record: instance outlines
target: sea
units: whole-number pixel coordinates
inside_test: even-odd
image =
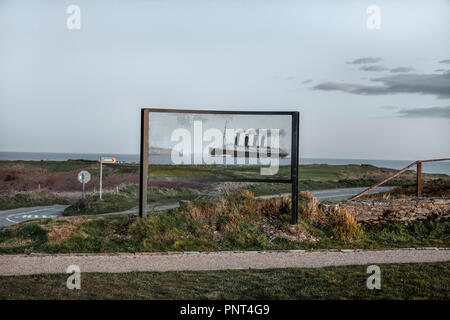
[[[135,163],[139,162],[139,154],[104,154],[82,153],[46,153],[24,152],[0,152],[0,160],[23,160],[27,161],[32,160],[46,160],[65,161],[71,159],[99,160],[101,156],[112,156],[116,158],[118,162]],[[340,165],[356,164],[357,165],[366,164],[384,168],[402,169],[416,160],[397,160],[351,159],[329,158],[304,158],[300,157],[299,164],[317,164]],[[444,161],[440,162],[422,163],[422,171],[426,173],[437,173],[450,175],[450,161]],[[171,164],[171,158],[167,155],[150,155],[149,160],[150,164]],[[280,165],[290,165],[290,158],[285,158],[280,160]]]

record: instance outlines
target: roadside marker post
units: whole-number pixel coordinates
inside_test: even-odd
[[[105,163],[114,163],[116,162],[116,158],[112,157],[101,157],[100,164],[100,174],[99,191],[99,198],[102,199],[102,164]]]
[[[85,184],[89,182],[91,180],[91,176],[89,172],[82,170],[84,171],[80,171],[77,176],[79,182],[82,183],[82,200],[84,203],[85,199]]]

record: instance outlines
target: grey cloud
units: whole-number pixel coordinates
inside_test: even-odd
[[[439,61],[439,63],[450,64],[450,59],[447,59]]]
[[[346,63],[348,64],[360,64],[375,63],[380,62],[382,59],[378,57],[365,57],[350,61]]]
[[[399,108],[396,106],[382,106],[381,108],[388,110],[395,110]]]
[[[410,72],[414,70],[414,68],[408,67],[396,67],[398,68],[394,68],[390,70],[390,72],[395,73],[405,73]]]
[[[380,65],[372,65],[368,66],[364,65],[360,67],[360,70],[367,71],[384,71],[389,69],[385,67]]]
[[[439,118],[450,119],[450,106],[444,106],[442,107],[429,107],[423,108],[407,109],[403,109],[397,112],[398,117],[411,118]]]
[[[302,83],[306,84],[312,82],[312,79],[306,79],[308,80],[304,80]]]
[[[380,95],[404,93],[429,94],[435,95],[439,98],[444,99],[450,98],[450,71],[440,74],[402,74],[370,79],[372,81],[381,85],[367,85],[351,83],[328,82],[320,83],[312,88],[316,90],[333,91],[340,91],[354,94],[365,95]]]

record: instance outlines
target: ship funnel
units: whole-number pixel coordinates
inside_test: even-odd
[[[256,147],[258,146],[259,135],[255,134],[254,136],[253,134],[253,146]]]
[[[260,138],[260,147],[265,147],[265,146],[266,140],[265,142],[266,136],[262,135]]]

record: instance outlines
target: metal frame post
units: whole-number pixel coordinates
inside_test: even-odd
[[[422,197],[422,164],[419,160],[417,163],[417,174],[416,178],[417,182],[417,197]]]
[[[292,190],[291,198],[292,202],[291,207],[291,225],[296,225],[298,222],[298,173],[299,151],[299,112],[293,112],[292,117],[292,127],[291,158],[291,178]]]
[[[148,169],[149,143],[148,139],[149,137],[149,110],[141,109],[141,133],[140,156],[140,185],[139,216],[142,218],[146,218],[147,196]]]

